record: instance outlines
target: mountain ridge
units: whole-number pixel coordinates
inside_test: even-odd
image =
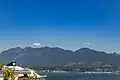
[[[120,55],[116,53],[107,53],[103,51],[99,51],[88,48],[81,48],[75,51],[70,50],[66,50],[58,47],[52,47],[44,46],[46,47],[36,48],[30,47],[22,48],[18,47],[14,48],[11,48],[2,52],[1,52],[0,56],[0,60],[1,62],[4,61],[7,63],[13,60],[14,60],[19,64],[26,66],[62,66],[66,65],[70,63],[82,63],[86,65],[87,64],[89,66],[93,66],[91,65],[97,62],[101,62],[115,66],[120,66],[119,60],[120,62]]]

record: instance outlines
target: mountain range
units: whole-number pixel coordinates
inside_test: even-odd
[[[30,47],[22,48],[18,47],[14,48],[11,48],[7,50],[0,53],[0,62],[4,62],[3,61],[6,63],[10,63],[8,62],[13,61],[18,62],[16,63],[20,65],[33,67],[35,66],[40,67],[40,66],[44,67],[59,66],[69,66],[79,64],[80,66],[89,67],[104,64],[104,65],[115,66],[119,67],[120,65],[120,55],[116,53],[108,53],[101,51],[97,51],[92,49],[86,48],[82,48],[78,50],[75,51],[67,50],[57,47],[51,47],[45,46],[47,47],[35,48]]]

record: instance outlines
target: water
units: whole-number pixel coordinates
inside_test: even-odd
[[[44,80],[120,80],[120,75],[112,75],[114,74],[110,75],[109,73],[109,75],[105,74],[106,75],[101,74],[99,75],[95,74],[97,75],[82,74],[70,73],[72,74],[64,73],[48,73],[47,75],[49,76]]]

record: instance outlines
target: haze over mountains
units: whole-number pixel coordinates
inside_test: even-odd
[[[103,64],[112,66],[116,66],[119,67],[120,65],[120,55],[116,53],[112,53],[110,54],[103,52],[94,50],[87,48],[82,48],[78,50],[75,51],[67,50],[57,47],[50,47],[46,46],[46,47],[37,48],[27,47],[23,49],[19,47],[13,48],[7,49],[9,50],[3,51],[0,55],[0,59],[1,63],[3,61],[7,63],[13,60],[17,62],[17,64],[19,64],[24,66],[37,67],[35,66],[39,67],[41,66],[43,67],[48,66],[46,67],[57,66],[66,66],[77,65],[75,64],[85,67],[90,67]]]

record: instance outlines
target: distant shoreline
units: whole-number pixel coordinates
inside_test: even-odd
[[[63,72],[40,72],[38,73],[49,74],[74,74],[87,75],[120,75],[120,73],[118,72],[65,72],[61,71]]]
[[[95,72],[89,71],[82,72],[72,71],[40,71],[38,72],[47,73],[74,73],[87,74],[120,74],[120,72],[99,72],[95,71],[97,72],[93,71]]]

